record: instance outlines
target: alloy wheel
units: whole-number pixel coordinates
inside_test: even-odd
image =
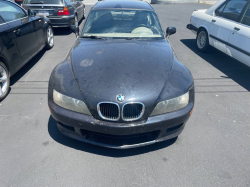
[[[51,27],[48,27],[47,32],[47,38],[49,46],[52,47],[54,43],[54,37],[53,32]]]
[[[6,93],[7,89],[8,81],[7,77],[7,73],[3,66],[0,65],[0,97],[4,95]]]
[[[201,31],[198,36],[197,40],[197,44],[200,49],[203,49],[205,47],[207,38],[206,33],[203,31]]]
[[[78,26],[78,23],[77,16],[75,16],[75,25]]]

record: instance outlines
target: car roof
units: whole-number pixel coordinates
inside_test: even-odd
[[[110,0],[106,1],[101,1],[95,4],[92,10],[105,9],[135,9],[146,10],[155,11],[152,6],[148,3],[142,1],[124,0]]]

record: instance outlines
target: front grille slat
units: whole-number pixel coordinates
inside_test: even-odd
[[[118,121],[120,117],[119,106],[119,105],[115,103],[106,102],[102,102],[98,104],[98,112],[100,117],[106,120],[117,121]]]
[[[122,120],[127,121],[132,121],[140,119],[143,116],[145,108],[144,104],[136,102],[137,103],[127,103],[123,105],[121,113],[122,117]],[[100,117],[106,120],[117,121],[120,119],[120,109],[118,104],[117,103],[107,102],[101,102],[99,103],[98,104],[98,112]]]
[[[141,103],[126,103],[128,104],[124,104],[122,111],[122,117],[124,121],[130,121],[137,120],[141,118],[144,112],[145,108],[143,104]]]

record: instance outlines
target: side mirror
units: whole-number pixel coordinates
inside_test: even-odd
[[[166,31],[167,38],[168,37],[171,35],[175,34],[176,32],[176,28],[174,27],[168,27]]]
[[[28,16],[31,17],[35,17],[36,16],[36,12],[35,12],[32,10],[28,9]]]
[[[79,27],[75,25],[71,25],[70,27],[71,31],[75,33],[78,38],[79,35]]]

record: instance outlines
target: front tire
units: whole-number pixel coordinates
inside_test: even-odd
[[[2,101],[7,95],[9,91],[10,84],[10,80],[9,73],[8,69],[3,62],[0,61],[0,101]]]
[[[46,49],[50,49],[53,48],[54,44],[54,37],[53,30],[51,26],[48,26],[46,34],[47,34],[46,41]]]
[[[209,40],[207,31],[205,29],[201,28],[198,32],[197,34],[196,43],[197,49],[202,52],[208,51],[207,50],[209,46]]]

